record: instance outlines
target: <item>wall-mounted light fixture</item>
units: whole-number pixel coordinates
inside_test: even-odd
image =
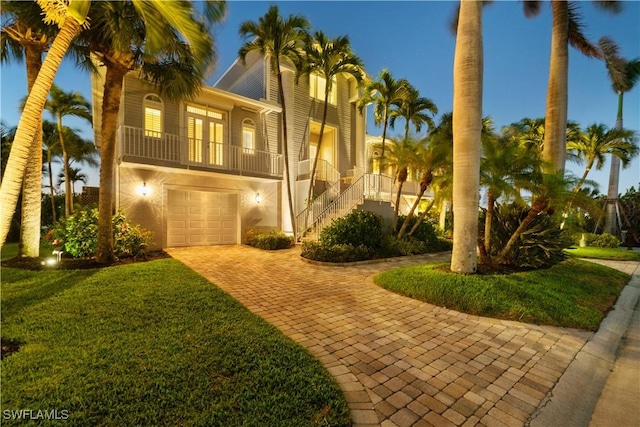
[[[262,195],[261,197],[260,193],[256,193],[255,197],[255,201],[258,205],[259,204],[262,202]]]
[[[148,196],[151,192],[151,189],[144,181],[143,185],[138,187],[137,189],[137,193],[142,196],[144,197]]]

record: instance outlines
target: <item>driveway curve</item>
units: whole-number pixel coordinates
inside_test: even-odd
[[[354,426],[457,426],[461,425],[520,426],[526,424],[592,334],[584,331],[511,322],[468,315],[404,297],[380,288],[373,283],[373,275],[387,269],[423,263],[448,261],[449,253],[404,258],[396,261],[340,267],[315,265],[301,260],[299,248],[277,251],[265,251],[245,246],[216,246],[167,249],[168,253],[211,281],[306,348],[318,358],[339,383],[348,401]]]

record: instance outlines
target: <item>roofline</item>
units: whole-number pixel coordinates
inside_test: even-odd
[[[257,100],[233,93],[225,90],[210,86],[203,86],[202,90],[221,97],[239,102],[248,106],[254,107],[262,112],[273,112],[280,113],[282,110],[281,104],[273,103],[265,99]]]
[[[235,66],[239,63],[240,59],[238,56],[233,62],[214,83],[213,86],[217,86],[220,82],[231,70]]]

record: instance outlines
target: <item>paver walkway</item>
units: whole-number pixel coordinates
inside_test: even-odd
[[[281,251],[264,251],[244,246],[220,246],[168,249],[169,253],[226,291],[251,310],[276,326],[284,333],[304,346],[321,361],[341,386],[346,396],[355,426],[451,426],[456,425],[523,426],[554,386],[576,354],[592,334],[584,331],[526,324],[471,316],[394,294],[375,285],[371,277],[380,271],[400,266],[448,260],[449,255],[426,256],[390,262],[342,267],[313,265],[300,259],[298,248]]]

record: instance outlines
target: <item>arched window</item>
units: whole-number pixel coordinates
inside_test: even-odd
[[[255,129],[255,123],[250,119],[244,119],[242,123],[242,141],[243,153],[248,154],[254,154],[256,146],[255,136],[256,138]]]
[[[149,94],[145,96],[143,105],[144,111],[144,128],[145,136],[149,137],[158,138],[162,137],[163,127],[163,103],[160,97],[154,94]]]

